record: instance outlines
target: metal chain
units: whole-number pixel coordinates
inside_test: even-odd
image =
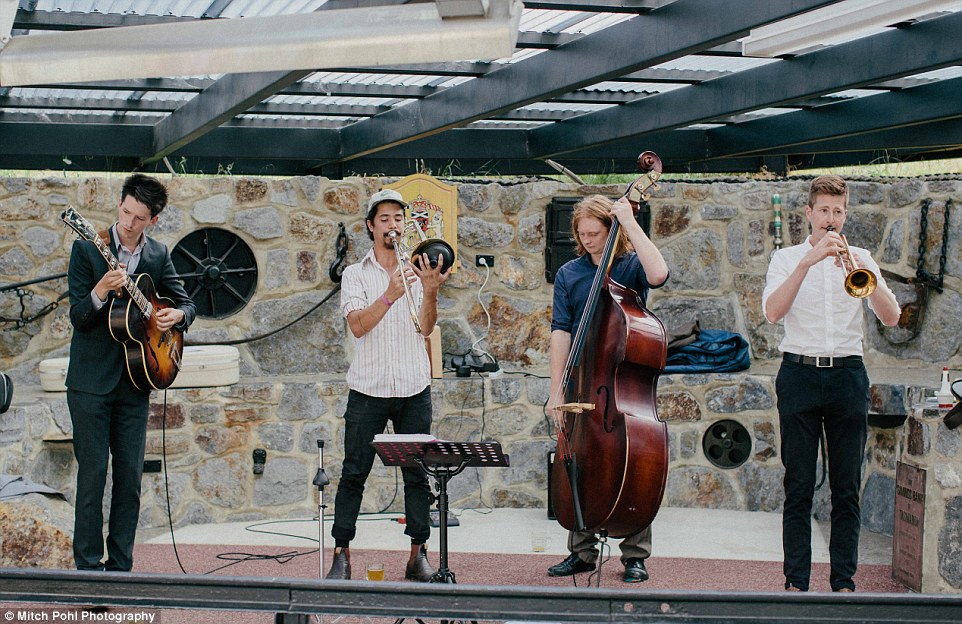
[[[944,275],[947,258],[947,248],[950,216],[953,203],[951,198],[946,200],[944,207],[944,217],[941,253],[939,260],[939,271],[937,277],[924,269],[927,242],[928,210],[931,204],[931,200],[927,198],[921,204],[918,255],[916,275],[917,279],[932,286],[941,294],[943,290]]]
[[[37,320],[51,313],[59,306],[60,302],[68,296],[67,292],[62,293],[56,300],[49,303],[33,315],[29,316],[26,313],[27,305],[25,299],[34,297],[33,293],[18,287],[15,291],[19,299],[21,311],[20,318],[13,318],[0,316],[0,323],[10,323],[13,325],[5,328],[1,331],[10,331],[22,328],[28,324]]]
[[[930,199],[926,198],[922,202],[920,210],[920,226],[918,250],[917,267],[916,275],[922,280],[924,271],[928,221],[927,217],[929,208],[931,203]]]

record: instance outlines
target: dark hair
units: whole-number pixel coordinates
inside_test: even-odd
[[[121,194],[121,202],[128,196],[133,196],[135,200],[145,205],[150,209],[151,217],[155,217],[166,207],[168,198],[166,188],[158,179],[137,172],[125,179]]]
[[[387,199],[379,202],[370,208],[365,219],[365,225],[369,222],[373,225],[374,218],[376,217],[379,207],[383,204],[388,203],[392,203],[404,209],[404,205],[393,199]],[[373,232],[371,228],[365,227],[370,240],[374,240]]]

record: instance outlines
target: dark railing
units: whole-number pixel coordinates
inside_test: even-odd
[[[518,587],[388,582],[326,581],[295,579],[116,573],[23,569],[0,569],[0,602],[39,604],[102,605],[120,607],[275,612],[277,622],[303,622],[306,614],[503,621],[508,620],[582,622],[662,622],[737,623],[886,622],[904,624],[957,623],[962,612],[962,595],[779,592],[773,593],[665,591],[560,587]]]
[[[6,285],[0,285],[0,293],[14,290],[20,301],[20,318],[9,318],[0,316],[0,323],[12,323],[18,329],[48,314],[57,308],[62,300],[68,297],[68,292],[63,292],[56,300],[52,301],[35,313],[28,315],[26,299],[32,297],[32,293],[24,289],[24,287],[48,281],[60,279],[67,277],[67,273],[60,273]]]

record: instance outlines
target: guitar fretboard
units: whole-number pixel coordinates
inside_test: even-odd
[[[146,317],[150,317],[152,313],[152,307],[149,301],[136,286],[130,276],[126,274],[124,288],[129,294],[136,305]],[[112,269],[119,268],[119,260],[114,256],[109,247],[98,235],[93,241],[104,258]]]
[[[81,237],[93,243],[107,262],[110,269],[117,269],[120,265],[119,261],[110,250],[109,246],[97,233],[92,225],[72,207],[68,207],[61,217],[65,224],[70,227]],[[145,317],[150,318],[153,312],[153,307],[150,302],[137,287],[128,274],[123,287],[138,308]]]

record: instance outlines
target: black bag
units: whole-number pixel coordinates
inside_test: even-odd
[[[0,414],[4,413],[8,410],[11,403],[13,392],[13,382],[7,374],[0,372]]]

